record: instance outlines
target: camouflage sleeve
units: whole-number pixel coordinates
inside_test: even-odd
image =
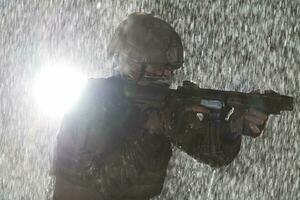
[[[172,153],[169,140],[163,135],[159,134],[151,134],[142,127],[145,115],[141,112],[129,102],[127,102],[116,84],[116,80],[112,80],[107,88],[102,80],[91,80],[80,100],[74,108],[64,119],[58,135],[56,153],[54,174],[56,178],[54,197],[59,200],[76,199],[145,199],[151,197],[160,193],[163,183],[169,159]]]
[[[172,130],[168,134],[174,144],[181,149],[194,158],[201,162],[208,164],[213,167],[221,167],[227,165],[233,161],[236,157],[240,149],[241,141],[241,136],[231,137],[232,135],[231,131],[229,127],[229,121],[211,121],[205,117],[201,121],[195,113],[187,112],[176,119],[176,122],[173,122],[173,126]]]

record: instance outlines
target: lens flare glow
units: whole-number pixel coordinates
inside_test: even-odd
[[[83,75],[83,74],[73,68],[67,67],[62,64],[58,64],[46,67],[37,75],[34,84],[34,94],[38,105],[43,113],[51,115],[60,116],[68,110],[73,105],[80,94],[87,80]]]

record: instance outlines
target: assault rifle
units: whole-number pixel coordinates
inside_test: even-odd
[[[200,88],[192,82],[184,81],[182,86],[175,90],[173,89],[164,88],[151,85],[141,86],[143,85],[130,84],[126,85],[127,96],[132,97],[140,106],[161,108],[172,102],[173,106],[185,104],[192,105],[200,105],[209,109],[217,116],[225,108],[231,108],[245,110],[250,108],[254,108],[268,114],[280,114],[281,111],[289,111],[293,110],[293,97],[282,95],[270,90],[262,94],[258,93],[247,93],[232,91],[226,91]]]

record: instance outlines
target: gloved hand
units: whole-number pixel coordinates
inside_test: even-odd
[[[265,127],[266,123],[268,119],[268,115],[267,114],[257,110],[253,108],[248,109],[247,111],[235,110],[230,119],[230,124],[231,132],[235,134],[240,134],[248,136],[255,138],[262,134],[263,131]]]

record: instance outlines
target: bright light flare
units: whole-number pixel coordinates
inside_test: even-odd
[[[75,102],[79,96],[87,80],[83,75],[83,74],[73,68],[67,67],[62,64],[57,64],[59,65],[54,65],[44,68],[37,76],[34,83],[34,94],[38,105],[43,113],[51,115],[60,116],[68,110]]]

